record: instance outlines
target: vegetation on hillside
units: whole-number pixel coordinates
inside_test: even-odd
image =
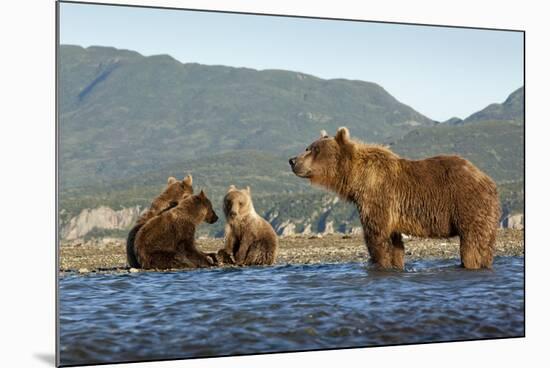
[[[407,158],[416,159],[443,154],[457,154],[468,159],[498,182],[506,182],[523,180],[524,162],[524,127],[513,123],[494,121],[487,121],[474,124],[464,125],[444,125],[428,128],[422,128],[414,130],[401,139],[391,144],[391,148],[400,155]]]
[[[331,223],[334,230],[346,232],[360,225],[355,209],[329,193],[310,187],[307,182],[294,176],[288,167],[288,157],[299,152],[325,129],[332,133],[341,125],[349,126],[352,136],[368,142],[390,143],[392,149],[403,157],[415,159],[441,154],[458,154],[469,159],[498,181],[504,214],[523,211],[524,128],[523,123],[523,87],[516,91],[502,104],[494,104],[462,121],[456,118],[438,124],[398,101],[375,83],[339,79],[325,80],[298,72],[183,64],[167,55],[145,57],[136,52],[105,47],[83,47],[62,45],[59,59],[60,163],[60,217],[62,226],[83,209],[102,205],[117,209],[139,205],[144,209],[163,188],[169,175],[182,178],[189,173],[193,175],[195,189],[206,189],[220,217],[222,199],[228,185],[251,186],[257,211],[281,231],[289,226],[300,232],[307,228],[320,233]],[[223,219],[213,226],[201,225],[200,234],[219,235],[223,232]],[[124,230],[97,229],[86,236],[120,235]]]
[[[402,135],[417,126],[431,126],[434,122],[398,101],[377,84],[365,82],[339,79],[325,80],[303,73],[279,70],[258,71],[253,69],[181,63],[167,55],[145,57],[133,52],[104,47],[90,47],[85,49],[77,46],[61,45],[60,50],[60,156],[61,184],[67,187],[112,181],[155,169],[160,165],[237,150],[259,150],[280,155],[295,152],[318,135],[320,128],[333,131],[344,124],[357,134],[379,142]]]

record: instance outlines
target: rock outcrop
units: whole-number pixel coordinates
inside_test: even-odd
[[[288,218],[282,218],[278,211],[272,211],[266,214],[266,218],[272,225],[279,236],[284,236],[322,234],[344,233],[354,235],[362,235],[362,228],[339,214],[332,213],[333,207],[339,200],[331,198],[325,200],[323,208],[313,212],[309,216],[296,219]],[[61,226],[61,238],[65,241],[70,241],[81,239],[94,230],[129,230],[143,210],[138,206],[114,210],[104,205],[94,209],[85,209]],[[524,215],[520,213],[504,214],[500,224],[501,228],[524,229]],[[212,236],[215,234],[202,234],[206,236]]]
[[[84,237],[91,231],[95,229],[104,229],[113,230],[118,229],[122,230],[129,229],[136,220],[142,211],[139,206],[114,210],[104,205],[94,209],[84,209],[76,216],[70,219],[68,223],[63,226],[61,232],[61,238],[65,240],[72,240]]]
[[[517,214],[510,214],[504,217],[501,222],[501,227],[503,228],[518,229],[523,229],[524,227],[524,215],[520,213],[515,213]]]
[[[281,236],[287,236],[294,235],[296,232],[296,225],[290,221],[288,220],[287,220],[282,223],[276,228],[276,233]]]

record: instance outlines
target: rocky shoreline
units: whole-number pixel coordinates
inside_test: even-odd
[[[328,263],[363,262],[368,261],[368,256],[362,236],[358,235],[332,234],[331,235],[301,236],[289,236],[279,238],[279,249],[276,264],[305,264]],[[108,238],[84,242],[74,241],[61,243],[60,250],[59,270],[61,274],[69,272],[87,273],[138,272],[142,271],[128,268],[126,262],[125,239]],[[425,259],[440,259],[459,258],[458,237],[446,239],[421,239],[415,238],[405,239],[406,261]],[[524,230],[506,229],[500,229],[497,238],[496,256],[522,256],[524,252]],[[206,252],[215,252],[223,246],[223,239],[211,239],[198,239],[197,243],[200,249]]]

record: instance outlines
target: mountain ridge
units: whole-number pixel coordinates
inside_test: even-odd
[[[75,46],[60,47],[60,112],[61,170],[66,173],[61,179],[63,184],[70,186],[86,180],[107,180],[153,168],[161,162],[171,162],[211,154],[210,146],[221,152],[242,149],[263,150],[288,154],[300,149],[322,129],[334,130],[345,124],[358,134],[379,142],[401,135],[418,126],[433,126],[435,122],[397,100],[376,83],[341,79],[325,80],[302,73],[277,70],[257,71],[250,69],[182,63],[168,56],[143,56],[134,52],[94,46],[86,49]]]
[[[468,124],[477,123],[483,121],[505,121],[520,124],[524,124],[524,87],[522,86],[514,91],[501,103],[492,103],[481,110],[472,114],[458,124]]]

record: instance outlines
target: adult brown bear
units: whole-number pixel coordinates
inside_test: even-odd
[[[469,269],[490,268],[492,264],[500,210],[496,186],[494,181],[468,161],[458,156],[438,156],[420,160],[403,159],[383,146],[366,144],[351,139],[348,129],[344,127],[337,130],[336,137],[330,137],[322,130],[320,138],[315,141],[300,155],[288,160],[296,176],[309,179],[311,183],[327,188],[357,206],[363,229],[364,237],[372,262],[382,268],[404,269],[404,246],[401,237],[402,233],[420,237],[460,237],[460,253],[462,265]]]

